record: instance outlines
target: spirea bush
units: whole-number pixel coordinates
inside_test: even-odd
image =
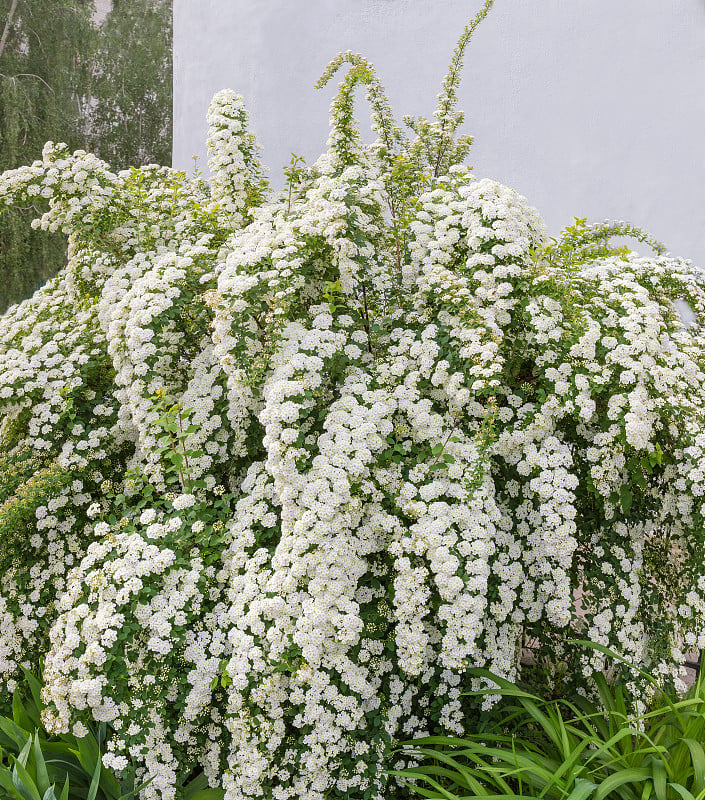
[[[69,235],[69,262],[55,279],[0,319],[0,698],[7,703],[23,669],[44,667],[44,723],[50,732],[82,735],[93,721],[109,723],[105,766],[118,771],[137,765],[143,798],[178,798],[190,773],[201,768],[227,798],[378,798],[398,791],[386,775],[388,746],[416,735],[467,732],[469,668],[484,667],[512,681],[520,676],[523,648],[579,686],[604,667],[602,654],[573,646],[577,635],[614,649],[667,682],[679,679],[685,651],[704,646],[705,564],[703,521],[705,284],[699,271],[659,250],[649,258],[610,243],[614,235],[648,236],[624,223],[576,224],[552,242],[538,212],[513,190],[490,179],[477,180],[463,163],[471,141],[458,135],[457,89],[464,50],[489,0],[458,42],[434,120],[406,118],[409,136],[396,124],[371,65],[349,52],[333,60],[320,83],[348,67],[333,103],[329,149],[312,167],[293,159],[284,192],[272,193],[264,179],[241,98],[228,90],[215,95],[209,113],[210,180],[155,166],[115,173],[94,156],[49,142],[40,161],[0,176],[0,196],[6,205],[49,204],[35,224]],[[355,88],[365,85],[378,139],[368,146],[359,137],[353,110]],[[677,313],[677,300],[686,298],[696,317],[687,327]]]

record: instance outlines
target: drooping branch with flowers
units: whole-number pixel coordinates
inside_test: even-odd
[[[463,733],[473,665],[512,679],[522,670],[522,648],[554,665],[568,665],[577,684],[605,666],[601,654],[572,642],[582,637],[610,647],[669,681],[679,680],[686,651],[704,646],[705,282],[700,272],[625,223],[592,226],[581,220],[552,242],[539,213],[514,191],[463,166],[470,139],[459,139],[455,89],[469,36],[492,4],[489,0],[463,36],[442,91],[436,121],[411,121],[411,141],[399,129],[369,62],[350,52],[335,60],[321,81],[350,65],[332,107],[330,149],[312,166],[293,166],[285,192],[273,193],[264,178],[241,98],[228,90],[215,95],[209,113],[210,181],[155,166],[115,173],[93,156],[48,143],[41,162],[0,175],[0,199],[7,205],[49,201],[37,225],[69,234],[70,262],[55,279],[0,320],[0,703],[9,703],[22,669],[43,667],[46,726],[80,735],[92,719],[109,723],[106,767],[139,767],[143,797],[171,800],[196,766],[231,800],[250,798],[382,798],[396,791],[386,758],[390,744],[420,733]],[[379,140],[365,145],[355,127],[353,88],[365,83]],[[649,258],[610,243],[627,234],[654,246]],[[675,304],[686,297],[696,319],[686,327]]]

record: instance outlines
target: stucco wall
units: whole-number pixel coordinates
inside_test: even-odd
[[[478,176],[491,176],[514,187],[539,208],[553,233],[576,217],[625,219],[648,229],[674,252],[705,266],[705,0],[500,0],[478,30],[467,55],[459,106],[466,111],[466,131],[476,137],[470,158]],[[397,114],[430,114],[458,34],[480,6],[480,0],[174,0],[174,166],[190,170],[194,154],[205,167],[206,108],[212,93],[227,86],[244,95],[275,186],[282,186],[281,169],[294,151],[313,161],[325,146],[332,85],[319,92],[312,87],[331,56],[346,48],[363,53],[374,63]],[[368,114],[360,102],[360,118]]]

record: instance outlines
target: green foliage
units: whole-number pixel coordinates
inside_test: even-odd
[[[41,722],[41,684],[31,673],[25,672],[25,682],[30,692],[25,695],[17,688],[13,696],[12,718],[0,717],[0,798],[11,800],[109,800],[124,800],[136,794],[145,784],[138,785],[134,769],[125,771],[119,780],[101,764],[102,747],[106,739],[106,723],[95,725],[81,737],[71,734],[51,736],[46,733]]]
[[[118,169],[151,163],[167,164],[171,162],[172,40],[172,0],[113,0],[113,8],[101,26],[92,65],[91,99],[87,133],[89,148]]]
[[[75,477],[67,470],[55,464],[51,464],[34,472],[18,485],[12,494],[0,506],[0,564],[5,565],[8,559],[12,561],[23,546],[27,547],[31,536],[36,526],[35,512],[38,506],[54,497],[72,482]]]
[[[409,257],[408,246],[410,238],[409,223],[414,219],[418,198],[433,185],[434,181],[465,160],[473,140],[471,136],[457,134],[464,120],[464,113],[457,110],[457,90],[460,82],[465,52],[476,29],[492,8],[495,0],[486,0],[481,9],[464,30],[457,44],[447,73],[443,80],[433,123],[424,117],[404,116],[404,124],[416,135],[411,142],[396,122],[385,92],[370,62],[361,55],[348,51],[340,54],[331,61],[317,83],[317,88],[324,87],[346,62],[351,68],[342,81],[331,108],[333,123],[331,148],[344,166],[360,159],[361,145],[354,117],[354,90],[357,85],[364,85],[372,113],[372,129],[379,137],[372,149],[383,168],[382,175],[387,195],[386,199],[392,222],[390,242],[394,250],[397,269]]]
[[[93,23],[93,0],[52,0],[50,14],[45,0],[0,0],[0,33],[6,31],[0,51],[0,172],[40,157],[43,144],[48,140],[66,143],[71,150],[82,147],[98,154],[120,168],[133,164],[168,163],[171,159],[171,94],[172,90],[171,45],[171,0],[115,0],[112,10],[100,28]],[[0,311],[30,295],[63,266],[67,256],[65,239],[32,229],[29,223],[46,201],[38,197],[39,203],[0,211]]]
[[[0,799],[6,800],[127,800],[135,796],[151,782],[139,780],[134,763],[116,774],[105,768],[102,761],[108,729],[105,723],[89,725],[82,737],[71,733],[54,736],[47,733],[41,721],[41,712],[44,707],[41,698],[41,684],[34,675],[25,671],[25,691],[16,688],[13,696],[11,717],[0,717]],[[223,791],[209,788],[203,773],[198,773],[187,780],[184,787],[184,800],[222,800]]]
[[[645,672],[640,673],[652,687],[651,708],[637,711],[629,685],[610,681],[602,674],[595,675],[594,696],[547,700],[486,670],[472,670],[473,675],[490,681],[492,687],[471,694],[478,696],[498,696],[502,700],[478,731],[461,739],[438,736],[414,740],[404,746],[405,754],[415,753],[419,761],[416,767],[394,773],[424,798],[475,800],[482,797],[540,797],[549,800],[617,800],[701,800],[705,795],[705,681],[702,674],[684,697],[660,689],[656,680]],[[613,658],[620,658],[598,644],[582,643]]]
[[[46,139],[66,142],[74,149],[83,144],[81,111],[89,80],[88,56],[92,48],[91,4],[81,0],[53,0],[49,14],[45,0],[0,0],[0,31],[5,30],[4,46],[0,51],[0,170],[13,168],[39,157]],[[66,243],[32,230],[29,224],[37,210],[29,209],[5,209],[0,214],[0,313],[11,303],[28,296],[63,265],[66,255]]]
[[[291,212],[292,202],[300,198],[305,194],[305,190],[311,186],[312,181],[316,178],[318,174],[315,168],[307,167],[305,161],[304,157],[292,153],[290,163],[283,170],[286,179],[287,193],[287,210]]]
[[[658,255],[665,254],[665,246],[657,241],[646,232],[631,224],[619,221],[611,221],[589,224],[586,218],[575,218],[573,225],[565,228],[559,239],[552,238],[550,243],[536,252],[536,259],[545,259],[548,264],[553,265],[560,263],[569,269],[590,263],[602,258],[617,257],[627,257],[631,250],[625,246],[615,246],[609,241],[614,237],[629,237],[647,245]]]
[[[209,107],[209,182],[154,165],[115,172],[94,156],[49,143],[40,162],[0,174],[0,202],[16,206],[43,195],[52,205],[34,224],[70,235],[70,263],[50,284],[0,318],[0,442],[7,474],[0,482],[8,554],[0,569],[0,673],[7,707],[23,668],[44,656],[44,726],[52,734],[81,733],[96,721],[109,721],[103,764],[122,773],[137,762],[140,778],[153,777],[146,797],[189,800],[191,770],[203,769],[209,783],[235,797],[383,800],[396,788],[384,772],[390,742],[416,735],[474,732],[467,690],[485,687],[479,665],[511,681],[522,671],[518,649],[530,640],[539,664],[553,665],[554,693],[603,672],[605,658],[575,646],[575,635],[622,648],[632,663],[622,670],[637,703],[649,695],[632,668],[649,664],[661,683],[677,682],[684,649],[705,646],[704,525],[705,287],[701,273],[674,258],[642,258],[610,244],[610,235],[645,235],[626,224],[590,227],[580,220],[551,246],[541,216],[512,190],[488,179],[476,181],[461,162],[470,140],[456,137],[455,93],[466,42],[491,5],[489,0],[462,36],[441,93],[436,122],[416,125],[419,147],[400,133],[369,62],[347,53],[334,60],[321,80],[350,65],[332,107],[330,149],[310,169],[294,158],[286,172],[289,190],[273,194],[264,181],[242,97],[225,89]],[[378,141],[364,145],[353,112],[354,88],[366,86]],[[687,296],[697,319],[688,329],[679,322],[674,301]]]

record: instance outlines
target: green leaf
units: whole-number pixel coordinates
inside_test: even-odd
[[[4,717],[0,717],[0,730],[16,744],[18,750],[22,749],[27,741],[30,737],[29,733],[23,730],[11,719]]]
[[[100,760],[99,748],[95,738],[90,732],[86,736],[76,739],[78,750],[73,752],[77,755],[80,763],[84,770],[90,775],[95,771],[96,766]]]
[[[13,693],[12,702],[12,713],[14,722],[20,727],[27,731],[35,728],[35,726],[23,707],[20,691],[18,686]]]
[[[16,759],[23,767],[27,766],[30,750],[32,746],[32,737],[28,736],[27,740],[21,750]]]
[[[657,443],[654,450],[648,454],[649,459],[651,466],[659,466],[662,464],[662,460],[663,452],[659,444]]]
[[[582,778],[577,778],[573,789],[566,799],[567,800],[586,800],[593,792],[597,788],[595,783]]]
[[[705,788],[705,751],[701,743],[691,738],[685,737],[681,740],[688,748],[690,752],[696,786]]]
[[[651,779],[651,771],[645,768],[629,768],[615,773],[606,778],[595,791],[594,800],[603,800],[611,795],[609,794],[619,787],[629,783],[640,784]]]
[[[439,456],[443,451],[444,447],[442,443],[437,443],[432,447],[431,452],[433,456]]]
[[[678,793],[683,800],[697,800],[693,794],[680,784],[671,782],[669,783],[669,787]],[[702,792],[697,799],[698,800],[702,797]]]
[[[131,797],[137,794],[144,788],[152,782],[156,776],[152,776],[152,777],[142,783],[138,786],[127,792],[121,795],[117,800],[126,800],[126,798]]]
[[[67,774],[63,789],[61,794],[59,800],[69,800],[69,775]]]
[[[44,704],[41,698],[41,694],[42,686],[40,682],[30,671],[23,667],[22,668],[23,673],[29,687],[32,697],[37,708],[40,712],[44,708]]]
[[[41,796],[31,776],[23,764],[19,760],[15,760],[12,773],[12,780],[15,786],[22,796],[27,800],[42,800]]]
[[[429,471],[435,471],[447,469],[447,464],[444,462],[438,462],[431,464],[429,468]]]
[[[99,730],[99,741],[90,733],[84,737],[76,740],[78,751],[72,750],[74,754],[78,756],[79,761],[85,772],[91,775],[98,774],[100,787],[107,798],[118,798],[121,792],[121,788],[119,783],[110,771],[101,769],[102,764],[100,752],[100,743],[105,737],[104,723],[101,723]]]
[[[50,783],[46,764],[39,741],[38,732],[35,731],[33,746],[33,750],[37,779],[37,787],[40,793],[44,795],[50,787]]]
[[[102,760],[98,757],[92,777],[86,800],[95,800],[99,788],[102,766]]]
[[[224,790],[220,788],[214,788],[208,787],[197,792],[190,797],[190,800],[223,800],[224,796]]]
[[[17,788],[14,783],[10,773],[6,768],[0,766],[0,785],[10,797],[16,798],[16,800],[24,800],[24,797]]]
[[[208,787],[208,781],[205,773],[201,773],[194,778],[184,787],[183,794],[183,800],[192,800],[193,795],[203,789]]]
[[[620,489],[620,500],[622,509],[624,513],[628,515],[630,511],[632,504],[633,497],[632,493],[630,489],[627,485],[622,485]]]
[[[662,759],[655,757],[652,763],[652,771],[655,795],[658,800],[667,800],[667,779],[666,768]]]
[[[449,464],[451,464],[455,463],[455,458],[452,454],[448,453],[444,453],[442,457],[445,462]]]

